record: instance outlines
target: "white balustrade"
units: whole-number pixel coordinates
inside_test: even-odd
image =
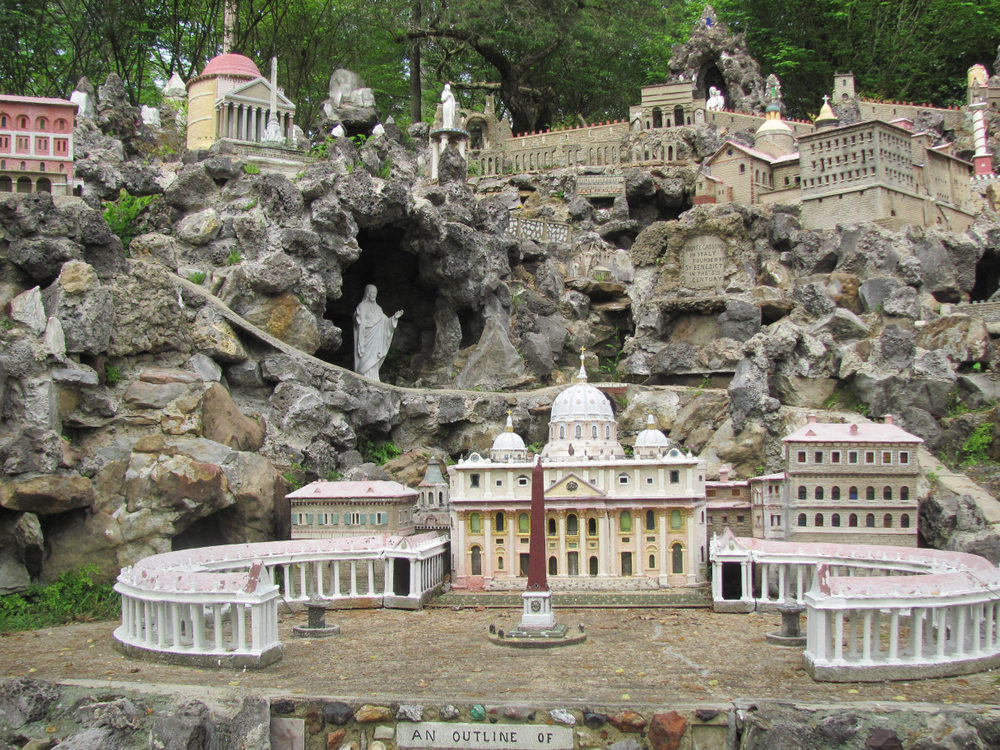
[[[977,555],[937,550],[861,545],[813,544],[738,538],[728,531],[721,537],[714,537],[710,546],[715,606],[720,611],[772,610],[783,603],[803,605],[807,617],[805,667],[816,680],[857,681],[949,676],[987,670],[1000,665],[1000,569]],[[725,564],[740,565],[739,590],[731,583],[735,568],[723,569]],[[752,588],[754,569],[760,572],[759,597]],[[776,584],[776,597],[772,597],[771,583]]]
[[[203,666],[263,667],[280,659],[282,649],[278,634],[278,602],[305,602],[315,596],[334,603],[352,598],[374,600],[376,604],[415,609],[443,581],[448,538],[431,533],[408,537],[386,535],[343,539],[304,540],[210,547],[153,555],[121,571],[115,588],[122,596],[122,625],[115,630],[116,645],[127,654],[175,663]],[[407,565],[410,578],[401,594],[394,585],[393,567],[399,564]],[[350,578],[348,594],[341,587],[341,562],[349,562]],[[376,593],[376,567],[383,568],[383,593]],[[364,562],[364,589],[359,588],[358,561]],[[278,586],[276,571],[281,573]]]

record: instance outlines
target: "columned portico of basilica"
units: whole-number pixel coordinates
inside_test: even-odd
[[[589,383],[582,365],[576,380],[553,401],[548,442],[541,452],[545,486],[545,546],[549,585],[554,589],[646,589],[697,585],[706,582],[707,551],[705,545],[705,462],[675,447],[651,424],[637,436],[633,457],[627,456],[617,439],[618,428],[609,398]],[[487,457],[474,453],[448,469],[451,477],[451,529],[454,587],[464,589],[523,590],[528,575],[532,459],[508,416],[507,431],[498,435]]]

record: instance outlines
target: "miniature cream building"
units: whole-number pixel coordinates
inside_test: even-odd
[[[917,451],[923,440],[894,425],[892,415],[887,415],[884,423],[821,424],[811,414],[808,424],[783,439],[786,453],[786,472],[787,520],[786,541],[854,543],[917,547],[918,515],[917,482],[919,471]]]
[[[311,483],[287,495],[290,506],[292,539],[314,539],[365,536],[380,534],[406,536],[414,533],[414,504],[418,496],[416,491],[392,481],[336,481]]]
[[[741,480],[733,475],[731,467],[724,464],[719,470],[719,481],[706,481],[706,526],[707,540],[714,534],[722,534],[725,529],[731,529],[736,536],[747,537],[759,536],[754,517],[751,511],[750,484],[749,480]]]
[[[634,457],[627,457],[617,438],[618,427],[608,397],[588,383],[582,365],[575,383],[560,393],[552,405],[548,442],[541,453],[545,479],[545,529],[548,581],[553,588],[650,588],[697,585],[706,581],[705,492],[705,462],[670,446],[663,434],[651,427],[637,435]],[[524,587],[528,569],[532,462],[509,418],[507,431],[498,436],[487,458],[474,453],[451,468],[451,530],[455,588],[515,589]]]
[[[414,521],[417,531],[447,531],[449,527],[450,497],[450,488],[443,468],[440,462],[433,460],[428,463],[424,477],[417,487],[418,497],[414,514]]]

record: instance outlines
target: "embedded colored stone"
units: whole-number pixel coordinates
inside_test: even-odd
[[[608,750],[640,750],[640,743],[635,739],[633,737],[613,743],[608,746]]]
[[[385,743],[379,740],[375,740],[368,746],[368,750],[387,750],[387,747]]]
[[[476,704],[471,707],[470,714],[472,720],[477,721],[483,721],[486,717],[486,712],[484,706]]]
[[[363,705],[355,712],[354,717],[358,723],[365,723],[388,722],[392,720],[393,716],[391,709],[383,706]]]
[[[342,702],[325,703],[322,709],[323,715],[326,722],[338,726],[346,724],[353,716],[354,712],[348,705]]]
[[[418,722],[423,720],[424,706],[411,704],[409,705],[403,704],[398,707],[395,717],[397,721],[405,721]]]
[[[392,740],[395,736],[395,728],[392,726],[380,725],[375,728],[373,736],[375,740]]]
[[[653,750],[678,750],[687,725],[686,719],[675,711],[662,714],[655,714],[652,719],[648,733],[648,737]]]
[[[881,727],[874,727],[865,742],[865,747],[869,750],[902,750],[902,745],[895,732],[890,729]]]
[[[554,709],[549,712],[550,718],[556,723],[567,726],[576,726],[576,717],[571,713],[563,709]]]
[[[516,720],[521,720],[523,716],[522,712],[519,708],[515,707],[505,707],[503,710],[504,717],[509,719]]]
[[[695,710],[695,715],[700,721],[707,722],[713,720],[722,712],[717,709],[708,709],[700,708]]]
[[[603,743],[597,738],[590,733],[585,731],[577,731],[576,734],[578,747],[584,749],[603,747]]]
[[[342,728],[328,733],[326,746],[327,750],[339,750],[346,735],[346,730]]]
[[[609,721],[608,715],[601,713],[597,713],[584,710],[583,715],[584,724],[591,729],[597,729]]]
[[[439,711],[440,720],[452,720],[459,717],[460,713],[459,710],[454,706],[449,704],[442,707]]]
[[[272,710],[279,715],[286,715],[294,712],[295,708],[295,704],[290,700],[280,700],[272,703]]]
[[[646,726],[647,722],[638,712],[627,709],[609,718],[610,723],[620,732],[641,732]]]
[[[324,727],[325,722],[322,713],[319,709],[313,708],[307,711],[305,719],[305,728],[308,734],[313,735],[318,734]]]

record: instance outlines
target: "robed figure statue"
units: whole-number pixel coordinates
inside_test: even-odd
[[[441,100],[443,104],[442,113],[442,128],[447,129],[452,129],[456,128],[456,100],[449,83],[446,83],[441,96]]]
[[[402,311],[398,311],[391,317],[386,316],[376,302],[377,288],[373,285],[367,285],[362,302],[357,307],[354,318],[354,334],[355,372],[372,380],[379,381],[379,370],[386,357]]]

